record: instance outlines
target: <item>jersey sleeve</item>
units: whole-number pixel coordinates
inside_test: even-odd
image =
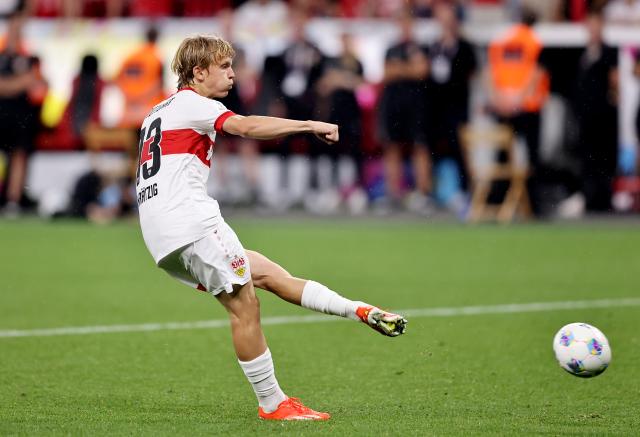
[[[228,109],[227,109],[225,105],[218,101],[210,99],[204,99],[198,99],[197,105],[195,103],[191,109],[193,117],[193,127],[201,131],[211,133],[213,132],[222,133],[222,128],[225,120],[236,114]]]

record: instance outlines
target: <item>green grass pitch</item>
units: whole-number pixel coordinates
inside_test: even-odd
[[[333,414],[327,423],[266,423],[258,420],[255,398],[234,357],[228,328],[12,338],[0,337],[0,435],[265,435],[287,432],[294,435],[636,435],[640,427],[640,306],[503,314],[411,318],[406,336],[388,339],[360,324],[346,321],[265,326],[282,389],[311,406]],[[399,221],[245,220],[229,220],[246,247],[262,251],[298,276],[316,279],[345,295],[392,309],[412,309],[640,297],[640,232],[632,225],[526,225],[510,227],[449,225]],[[153,266],[135,222],[98,227],[76,222],[0,221],[0,331],[25,329],[195,321],[226,318],[222,307],[211,297],[184,287]],[[596,325],[609,337],[613,352],[612,366],[602,375],[588,380],[572,377],[556,366],[551,347],[552,335],[564,324],[580,320]],[[263,317],[312,314],[259,291]]]

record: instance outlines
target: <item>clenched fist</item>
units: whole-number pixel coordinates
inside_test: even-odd
[[[324,142],[328,144],[333,144],[339,141],[339,129],[338,125],[334,124],[321,122],[317,121],[310,121],[313,134],[317,137]]]

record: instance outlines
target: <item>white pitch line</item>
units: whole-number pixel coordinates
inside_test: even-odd
[[[477,306],[426,308],[401,310],[397,313],[413,318],[420,317],[447,317],[492,314],[505,314],[600,308],[640,306],[640,298],[619,298],[611,299],[572,301],[541,302]],[[36,337],[133,332],[149,332],[167,330],[187,330],[220,328],[228,326],[228,321],[223,319],[189,322],[177,322],[119,325],[50,328],[22,330],[0,330],[0,338]],[[262,318],[262,325],[282,325],[340,321],[344,319],[322,315],[308,315],[306,316],[291,316],[269,317]]]

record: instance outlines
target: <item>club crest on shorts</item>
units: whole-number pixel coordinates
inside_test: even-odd
[[[234,272],[238,277],[242,277],[245,275],[246,269],[246,262],[244,257],[240,257],[236,256],[230,263],[231,267]]]

